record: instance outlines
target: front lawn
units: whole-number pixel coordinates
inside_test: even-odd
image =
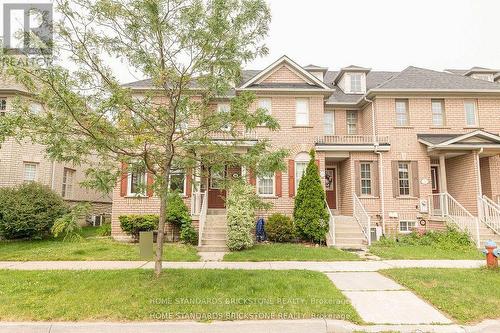
[[[67,321],[100,320],[113,321],[128,320],[145,321],[168,320],[201,320],[286,319],[324,317],[360,322],[360,318],[347,300],[323,273],[309,271],[217,270],[202,270],[170,269],[165,271],[159,279],[155,278],[151,270],[68,271],[12,271],[0,270],[0,299],[0,320],[15,321]]]
[[[379,245],[375,243],[375,244],[371,246],[369,250],[371,253],[384,259],[484,259],[484,255],[478,250],[474,248],[441,249],[433,246],[413,245],[395,246],[391,247]]]
[[[448,269],[426,268],[415,268],[411,269],[394,269],[379,271],[383,274],[393,279],[412,290],[426,300],[461,323],[477,322],[486,319],[496,319],[500,318],[500,314],[498,310],[500,306],[500,270],[493,271],[485,269]]]
[[[108,237],[100,238],[95,236],[97,228],[90,227],[83,230],[84,239],[79,242],[64,242],[59,239],[52,239],[33,241],[0,241],[0,261],[50,261],[81,260],[85,261],[94,260],[116,260],[120,261],[141,260],[139,256],[139,248],[137,244],[123,243],[115,241]],[[199,257],[195,247],[187,245],[166,243],[164,246],[164,259],[167,261],[198,261]]]
[[[356,254],[329,247],[322,247],[306,246],[302,244],[280,243],[271,243],[267,244],[259,244],[247,250],[233,252],[229,253],[224,256],[224,261],[302,261],[340,261],[361,260]]]

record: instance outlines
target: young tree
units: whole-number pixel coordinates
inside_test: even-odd
[[[326,205],[325,198],[325,193],[322,185],[318,167],[315,160],[315,153],[313,149],[310,152],[310,159],[304,175],[300,180],[294,204],[294,219],[297,230],[301,238],[316,242],[320,242],[324,241],[328,230],[328,222],[329,216]]]
[[[32,113],[23,101],[19,100],[11,115],[2,120],[4,127],[20,138],[29,138],[46,146],[49,157],[80,164],[98,156],[99,164],[87,171],[87,186],[108,190],[114,186],[120,174],[120,162],[128,165],[129,170],[145,170],[153,177],[155,193],[161,198],[159,226],[154,272],[159,276],[162,266],[162,253],[171,168],[194,168],[197,162],[216,169],[225,165],[241,165],[254,170],[257,174],[283,168],[283,158],[287,152],[280,150],[271,152],[267,141],[259,141],[244,154],[236,154],[234,147],[244,138],[239,134],[264,123],[269,129],[278,129],[278,123],[261,109],[250,113],[248,109],[254,98],[253,94],[241,93],[232,98],[230,113],[214,112],[212,104],[214,99],[229,95],[235,83],[240,80],[242,65],[268,52],[262,41],[267,34],[270,17],[269,9],[264,0],[56,0],[57,10],[62,18],[54,27],[55,35],[54,51],[59,53],[44,58],[45,62],[20,62],[4,59],[3,63],[9,65],[1,71],[24,86],[31,98],[46,106],[45,112]],[[140,98],[134,95],[138,92],[118,83],[116,70],[127,70],[149,78]],[[211,139],[222,130],[234,143],[222,145]],[[121,64],[118,69],[110,65],[110,60]]]

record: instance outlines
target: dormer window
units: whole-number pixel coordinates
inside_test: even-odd
[[[361,73],[351,73],[350,76],[350,92],[353,93],[362,93],[362,80],[363,74]]]

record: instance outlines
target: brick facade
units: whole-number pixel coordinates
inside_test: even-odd
[[[449,92],[435,93],[416,92],[373,95],[370,102],[364,101],[359,94],[356,100],[363,101],[351,106],[327,104],[328,97],[323,92],[295,90],[284,91],[260,90],[256,89],[257,97],[272,98],[271,114],[280,122],[280,129],[274,132],[264,128],[257,128],[257,137],[264,139],[269,139],[273,149],[284,148],[289,150],[287,161],[293,161],[297,155],[316,147],[316,139],[324,136],[323,112],[334,112],[334,135],[347,136],[347,111],[357,111],[357,135],[370,137],[374,135],[387,136],[390,144],[388,151],[375,151],[375,147],[363,151],[347,148],[342,152],[338,149],[330,151],[317,150],[316,157],[319,161],[321,175],[324,181],[325,167],[335,167],[337,178],[337,204],[336,214],[349,215],[353,214],[353,194],[359,182],[356,166],[359,161],[377,164],[376,176],[371,179],[377,181],[377,195],[366,196],[360,195],[360,200],[376,225],[384,221],[387,233],[397,233],[400,220],[416,220],[421,213],[419,209],[423,199],[426,203],[432,193],[431,164],[438,163],[440,154],[445,156],[447,191],[473,214],[477,214],[477,197],[482,186],[482,193],[494,199],[500,195],[500,158],[497,150],[487,156],[469,148],[458,151],[432,151],[418,139],[417,134],[439,134],[458,135],[480,130],[496,134],[500,133],[500,93],[490,97],[479,94]],[[122,235],[116,218],[122,213],[151,213],[159,211],[158,198],[123,198],[116,188],[113,194],[113,236]],[[289,66],[279,65],[260,81],[266,84],[311,84],[309,80]],[[273,204],[271,211],[262,214],[266,215],[275,212],[279,212],[291,215],[293,211],[293,198],[289,194],[289,179],[295,177],[286,171],[282,173],[281,181],[282,195],[263,199]],[[393,167],[398,161],[407,162],[411,167],[411,195],[402,196],[393,189],[398,176]],[[307,98],[309,102],[309,124],[305,126],[295,126],[296,98]],[[472,98],[476,101],[479,124],[475,127],[467,127],[463,102]],[[397,126],[395,99],[407,99],[409,123],[404,126]],[[444,104],[444,125],[433,126],[431,103],[432,99],[441,99]],[[436,222],[429,227],[442,228],[442,223]],[[186,197],[186,205],[190,206],[190,199]],[[251,110],[257,107],[256,101]]]

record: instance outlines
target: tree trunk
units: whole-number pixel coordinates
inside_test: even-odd
[[[158,278],[161,274],[162,270],[163,244],[164,240],[164,228],[166,221],[167,198],[169,185],[170,164],[169,162],[167,166],[166,164],[162,177],[163,177],[162,185],[160,190],[160,201],[161,199],[160,208],[159,219],[157,241],[157,245],[155,259],[155,274]]]

